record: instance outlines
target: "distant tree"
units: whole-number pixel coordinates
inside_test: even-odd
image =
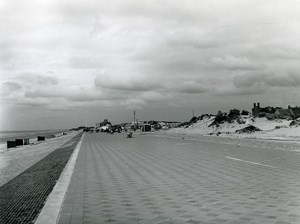
[[[228,121],[228,117],[226,113],[222,113],[220,110],[217,115],[216,115],[214,120],[209,126],[209,127],[213,126],[217,126],[218,128],[219,124],[225,123],[224,122]]]
[[[259,113],[258,117],[261,118],[266,117],[266,113]]]
[[[237,109],[234,109],[230,110],[230,111],[228,115],[229,116],[239,116],[240,115],[240,111]]]
[[[245,111],[247,110],[242,110],[241,115],[249,115],[251,113],[247,111]]]
[[[232,122],[234,120],[238,119],[240,115],[240,111],[237,109],[234,109],[230,110],[230,111],[228,115],[228,122]]]
[[[194,117],[189,121],[189,125],[196,123],[198,121],[198,117]]]

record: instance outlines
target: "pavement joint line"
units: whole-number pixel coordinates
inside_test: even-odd
[[[78,155],[79,151],[81,147],[81,144],[85,134],[83,134],[80,140],[76,146],[72,154],[70,159],[64,169],[61,175],[49,196],[48,197],[44,206],[35,223],[36,224],[56,224],[59,219],[61,208],[68,188],[70,183],[70,180],[72,176]]]
[[[271,168],[279,168],[277,167],[265,164],[254,162],[241,159],[227,156],[225,156],[225,158],[238,161],[245,162],[251,164],[263,166]]]

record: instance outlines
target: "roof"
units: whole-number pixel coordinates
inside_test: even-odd
[[[276,115],[285,116],[292,116],[292,112],[291,114],[290,110],[286,109],[277,109],[275,113]]]
[[[100,123],[100,126],[104,126],[108,124],[111,125],[111,124],[106,118],[104,121]]]
[[[295,108],[290,108],[290,109],[294,116],[300,116],[300,107],[293,107]]]

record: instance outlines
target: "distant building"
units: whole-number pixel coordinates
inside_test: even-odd
[[[275,113],[275,115],[279,118],[288,118],[286,117],[292,118],[293,116],[290,110],[288,109],[277,109]]]
[[[269,107],[271,106],[264,107],[260,107],[260,103],[254,103],[254,105],[252,109],[252,113],[253,117],[258,117],[260,113],[269,114],[275,114],[276,110],[279,110],[283,108],[279,107]]]
[[[104,121],[100,123],[95,123],[94,127],[96,128],[107,129],[111,127],[111,123],[106,119],[104,119]]]
[[[106,119],[104,119],[104,121],[100,123],[100,127],[110,125],[112,124]]]
[[[254,103],[254,105],[252,109],[252,113],[253,117],[257,117],[259,115],[260,111],[260,103],[257,103],[257,106],[256,103]]]
[[[137,120],[134,122],[135,121],[131,122],[131,129],[141,129],[145,124],[145,122],[143,121],[139,121]]]
[[[288,109],[291,113],[293,117],[293,118],[297,118],[300,117],[300,107],[296,107],[298,106],[294,107],[288,106]]]
[[[150,129],[152,129],[150,124],[143,124],[142,129],[143,132],[148,132],[152,130]]]

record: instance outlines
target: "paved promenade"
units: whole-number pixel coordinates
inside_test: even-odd
[[[159,224],[184,223],[190,224],[205,223],[216,223],[236,224],[251,223],[264,224],[273,223],[277,224],[300,223],[300,152],[266,148],[257,148],[208,142],[140,135],[136,135],[131,139],[126,139],[124,134],[95,134],[85,134],[68,191],[63,205],[59,222],[60,224],[95,223],[122,223],[127,224],[140,223],[144,224],[149,223]]]

